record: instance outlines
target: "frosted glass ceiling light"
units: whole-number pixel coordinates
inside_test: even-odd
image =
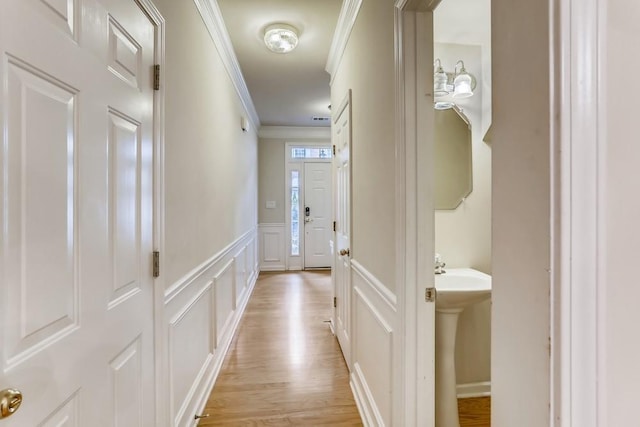
[[[264,42],[268,49],[276,53],[287,53],[295,49],[298,43],[298,35],[295,27],[285,24],[272,24],[265,29],[264,38]]]

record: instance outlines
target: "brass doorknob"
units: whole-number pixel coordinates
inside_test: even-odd
[[[9,388],[4,390],[0,391],[0,419],[6,418],[12,415],[17,411],[21,404],[23,399],[22,394],[19,390]]]
[[[339,252],[339,254],[342,256],[346,256],[344,255],[349,256],[350,254],[350,250],[348,249],[341,249]]]

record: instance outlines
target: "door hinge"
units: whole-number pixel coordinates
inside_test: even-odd
[[[154,90],[159,90],[160,88],[160,66],[161,65],[157,64],[155,65],[154,66]]]
[[[435,302],[436,298],[436,294],[437,294],[435,286],[430,288],[426,288],[425,291],[425,301],[428,302]]]
[[[336,308],[337,306],[337,297],[333,297],[333,307]]]
[[[337,155],[336,154],[336,147],[337,146],[333,145],[333,156]]]
[[[160,255],[159,251],[154,251],[153,254],[153,277],[155,278],[159,277],[160,273]]]
[[[336,221],[333,221],[333,230],[335,233],[337,226]]]

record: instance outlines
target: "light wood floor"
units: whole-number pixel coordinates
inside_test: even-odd
[[[458,404],[460,423],[460,427],[490,427],[490,413],[491,397],[482,397],[480,398],[473,398],[459,399]]]
[[[216,384],[203,412],[211,416],[200,420],[199,426],[360,426],[362,423],[350,389],[348,371],[336,340],[329,328],[332,292],[329,272],[302,272],[298,273],[261,273],[224,363]],[[459,401],[461,427],[490,427],[490,398],[464,399]]]
[[[355,426],[362,425],[349,385],[348,372],[336,340],[326,322],[330,319],[332,291],[329,272],[303,272],[299,273],[261,273],[213,391],[203,412],[211,416],[200,421],[200,426],[289,426],[294,425],[323,426]]]

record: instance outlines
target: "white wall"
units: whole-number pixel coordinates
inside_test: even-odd
[[[549,425],[550,391],[550,251],[551,244],[550,197],[550,81],[549,2],[515,2],[508,0],[492,0],[492,114],[493,118],[492,167],[492,255],[493,292],[492,297],[492,426],[536,427]]]
[[[444,43],[435,43],[434,57],[441,59],[447,70],[453,70],[453,65],[460,59],[464,60],[466,69],[476,77],[478,84],[473,97],[459,101],[459,106],[471,123],[472,139],[473,190],[463,203],[455,210],[436,210],[435,215],[435,249],[443,258],[448,268],[469,267],[491,274],[491,146],[483,141],[484,134],[482,125],[491,109],[484,108],[486,98],[491,96],[490,85],[484,85],[483,62],[490,62],[490,58],[486,58],[487,52],[478,46]],[[456,349],[456,374],[458,384],[467,384],[490,381],[490,356],[491,338],[490,334],[491,302],[487,301],[467,308],[461,315],[458,326]]]
[[[161,320],[159,339],[164,366],[160,391],[163,395],[165,421],[158,424],[188,426],[193,425],[193,416],[203,405],[221,365],[224,354],[256,278],[257,270],[257,134],[252,128],[244,134],[240,127],[240,117],[247,114],[219,53],[193,1],[154,0],[166,21],[165,112],[165,252],[163,256],[162,279],[166,288],[164,299],[164,316]]]

